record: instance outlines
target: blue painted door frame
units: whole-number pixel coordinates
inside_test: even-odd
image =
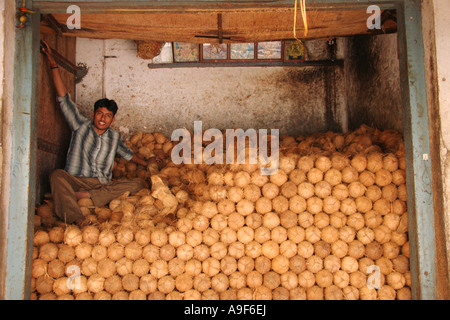
[[[39,15],[32,15],[28,21],[29,27],[22,29],[17,29],[15,34],[14,77],[13,83],[14,87],[13,100],[12,121],[9,130],[11,138],[10,178],[9,200],[7,204],[8,212],[4,213],[7,218],[6,251],[6,262],[4,280],[5,286],[4,291],[6,299],[28,299],[30,292],[30,281],[33,234],[33,224],[36,182],[35,173],[37,142],[37,124],[39,64],[39,34],[40,19]],[[16,1],[17,7],[22,7],[22,1]],[[26,5],[31,6],[31,1],[26,1]]]
[[[407,167],[409,229],[411,252],[412,295],[414,299],[436,299],[436,261],[433,198],[430,161],[426,158],[430,155],[429,136],[429,125],[424,64],[424,49],[422,35],[421,6],[420,0],[377,1],[323,0],[307,0],[307,5],[322,5],[327,8],[360,9],[372,4],[378,4],[383,8],[397,8],[398,30],[398,43],[400,59],[404,130]],[[35,191],[37,123],[37,104],[39,64],[39,13],[31,15],[28,27],[16,31],[15,44],[14,87],[14,106],[11,133],[12,137],[11,182],[7,216],[8,223],[7,232],[6,269],[4,290],[6,299],[28,299],[30,294],[30,277]],[[26,0],[26,6],[42,13],[64,12],[68,4],[78,4],[87,12],[96,12],[107,9],[107,0],[74,0],[66,1],[46,0]],[[211,5],[228,2],[207,0],[187,1],[114,1],[115,9],[125,11],[139,7],[145,7],[191,5]],[[275,1],[280,4],[293,4],[291,0]],[[274,1],[258,1],[262,4],[274,3]],[[22,6],[22,0],[16,0],[17,6]],[[50,8],[55,11],[44,12]]]

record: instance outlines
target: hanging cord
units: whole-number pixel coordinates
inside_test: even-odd
[[[300,1],[300,9],[303,21],[304,27],[304,37],[306,38],[308,31],[308,26],[306,12],[306,0],[299,0]],[[293,34],[295,39],[300,41],[300,39],[298,39],[296,35],[297,15],[297,0],[294,0],[295,5],[294,8],[294,19]]]

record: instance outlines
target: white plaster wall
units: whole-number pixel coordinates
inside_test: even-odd
[[[450,35],[448,31],[448,24],[450,21],[450,2],[447,0],[436,0],[432,3],[434,4],[436,55],[439,100],[439,104],[441,127],[441,160],[444,200],[444,205],[446,224],[447,249],[449,253],[450,260],[450,125],[450,62],[449,58],[450,46]],[[449,265],[449,275],[450,273],[450,263]]]
[[[211,128],[225,129],[229,128],[280,129],[280,133],[291,134],[305,134],[328,130],[325,116],[324,77],[321,68],[263,67],[164,68],[152,69],[147,68],[149,61],[137,57],[135,41],[125,40],[94,40],[78,38],[77,43],[77,62],[85,62],[90,68],[88,74],[77,87],[77,102],[81,110],[86,114],[90,114],[95,101],[103,96],[115,100],[119,106],[119,112],[113,125],[125,135],[139,131],[160,131],[170,136],[172,131],[180,127],[192,128],[194,121],[202,120],[204,129]],[[343,99],[336,99],[337,103],[336,121],[341,124],[346,124],[346,113],[341,110],[345,107]],[[341,96],[341,91],[337,91],[337,96]]]

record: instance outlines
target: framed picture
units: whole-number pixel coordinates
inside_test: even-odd
[[[227,44],[210,44],[206,43],[202,45],[202,59],[205,60],[226,60],[228,55],[228,48]]]
[[[175,62],[198,62],[199,60],[199,44],[180,42],[174,42],[173,45],[173,57]]]
[[[290,40],[285,42],[285,48],[284,61],[304,61],[305,59],[305,45],[304,41],[300,40]]]
[[[230,59],[239,60],[251,60],[255,59],[255,44],[253,43],[232,43],[234,44],[230,44]]]
[[[269,42],[258,42],[257,58],[260,59],[265,59],[280,60],[282,57],[282,42],[280,41],[273,41]]]

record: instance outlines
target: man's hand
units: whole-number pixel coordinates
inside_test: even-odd
[[[132,161],[138,164],[143,166],[147,166],[150,164],[154,163],[158,163],[158,164],[162,162],[162,159],[157,156],[152,157],[147,160],[144,160],[139,157],[135,154],[131,160]]]
[[[64,97],[67,93],[68,91],[60,75],[57,63],[53,57],[52,51],[49,45],[44,41],[41,42],[45,45],[44,46],[41,50],[46,56],[51,68],[53,80],[57,95],[61,97]]]
[[[46,56],[51,66],[56,64],[56,62],[53,57],[51,48],[50,47],[45,41],[42,41],[45,47],[44,46],[41,50]]]

